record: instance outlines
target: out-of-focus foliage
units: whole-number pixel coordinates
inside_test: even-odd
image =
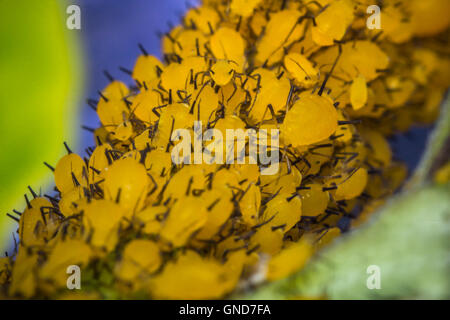
[[[0,248],[3,252],[10,241],[13,222],[4,214],[19,203],[23,206],[23,195],[28,185],[35,184],[37,191],[43,183],[43,178],[49,177],[49,171],[42,163],[46,161],[53,164],[60,155],[63,141],[71,137],[76,121],[75,107],[78,90],[77,84],[80,74],[77,57],[76,44],[76,31],[71,31],[66,28],[65,1],[44,0],[6,1],[1,0],[0,5],[0,74],[0,149],[2,153],[0,157],[0,180],[2,184],[0,191]]]

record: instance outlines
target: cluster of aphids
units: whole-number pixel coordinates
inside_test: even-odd
[[[189,9],[181,24],[163,36],[163,62],[147,54],[144,47],[132,70],[120,68],[131,75],[130,87],[107,74],[111,83],[99,93],[98,101],[90,100],[103,125],[95,131],[96,147],[89,148],[85,158],[69,151],[53,168],[57,193],[53,196],[34,196],[18,219],[19,243],[14,265],[8,257],[1,260],[2,278],[8,295],[20,297],[67,297],[66,268],[70,265],[80,265],[84,292],[105,298],[104,286],[124,297],[132,297],[137,293],[156,298],[219,298],[254,281],[280,279],[301,268],[314,252],[362,220],[400,186],[406,175],[406,167],[394,161],[386,137],[396,131],[405,130],[415,121],[431,121],[435,118],[440,100],[448,84],[449,59],[446,49],[438,39],[411,41],[412,37],[437,34],[447,27],[434,21],[422,21],[421,30],[407,14],[420,7],[420,2],[382,1],[383,30],[367,30],[364,1],[205,1],[202,7]],[[273,175],[261,175],[261,163],[193,164],[175,165],[170,156],[176,143],[171,140],[173,130],[182,128],[193,130],[193,121],[202,121],[202,131],[213,128],[223,131],[227,129],[280,129],[279,146],[269,151],[279,153],[279,171]],[[437,1],[429,1],[431,6],[440,7]],[[201,141],[203,149],[209,142]]]

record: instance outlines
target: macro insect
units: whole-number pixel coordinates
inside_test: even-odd
[[[122,83],[105,71],[109,84],[98,92],[99,98],[87,100],[102,124],[92,131],[94,144],[80,157],[66,145],[67,153],[54,165],[46,164],[54,175],[55,189],[42,197],[30,189],[33,199],[26,198],[26,209],[8,215],[18,223],[18,241],[14,259],[0,259],[0,294],[15,297],[64,298],[59,264],[81,264],[88,274],[85,294],[104,298],[96,286],[101,279],[110,279],[103,287],[123,298],[200,299],[223,298],[239,289],[255,285],[254,278],[271,281],[283,278],[302,268],[314,254],[336,238],[359,224],[400,187],[407,174],[405,166],[397,161],[387,139],[397,132],[405,131],[414,123],[431,122],[437,117],[439,104],[450,82],[448,74],[450,59],[442,43],[426,37],[444,32],[448,25],[426,19],[423,30],[416,26],[421,16],[418,1],[413,1],[411,20],[404,20],[406,1],[385,1],[387,31],[381,35],[364,27],[365,3],[351,0],[321,1],[204,0],[202,5],[188,10],[181,24],[161,36],[163,53],[160,58],[152,56],[139,44],[140,53],[132,68],[119,67],[130,79]],[[266,141],[272,141],[272,130],[279,130],[279,144],[266,143],[255,158],[251,151],[253,140],[249,135],[224,147],[224,161],[196,161],[194,151],[187,162],[176,164],[171,156],[179,141],[173,137],[178,128],[188,130],[192,145],[209,159],[216,159],[216,139],[193,139],[196,130],[204,134],[211,129],[219,130],[225,138],[227,129],[266,132]],[[268,159],[277,158],[278,171],[270,175],[260,174],[269,165],[260,160],[263,152]],[[448,180],[448,166],[435,174],[438,181]],[[243,145],[241,153],[234,153],[237,145]],[[433,1],[434,10],[440,5]]]

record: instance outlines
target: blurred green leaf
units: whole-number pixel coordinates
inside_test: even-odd
[[[54,165],[63,150],[62,143],[66,140],[74,146],[74,128],[77,116],[75,110],[76,98],[79,92],[80,72],[76,39],[78,31],[67,30],[64,1],[42,0],[15,1],[11,0],[0,0],[0,68],[1,72],[0,83],[0,149],[2,153],[0,160],[0,180],[2,184],[0,191],[0,249],[4,250],[11,237],[11,231],[15,230],[13,221],[6,217],[5,213],[10,211],[16,206],[21,211],[24,206],[23,196],[28,185],[34,186],[37,191],[51,175],[49,171],[42,163],[46,161]]]

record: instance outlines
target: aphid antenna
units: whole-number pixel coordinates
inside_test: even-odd
[[[360,119],[356,119],[354,120],[338,121],[338,125],[351,125],[358,124],[362,123],[362,120]]]
[[[251,255],[251,254],[259,249],[261,245],[259,244],[256,245],[252,248],[247,251],[246,253],[247,255]]]
[[[106,70],[103,70],[103,73],[107,79],[111,82],[113,82],[115,80],[113,76]]]
[[[212,26],[210,21],[207,22],[210,33],[210,35],[213,35],[214,34],[214,30]]]
[[[71,172],[71,174],[72,180],[75,186],[80,186],[80,184],[78,180],[73,172]]]
[[[55,168],[54,168],[46,162],[43,162],[43,164],[53,172],[55,171]]]
[[[64,147],[65,147],[68,154],[72,154],[73,153],[71,149],[69,147],[67,143],[68,142],[64,142]]]
[[[119,70],[126,74],[130,76],[132,76],[132,71],[124,67],[120,66],[119,65]]]
[[[141,43],[138,43],[138,46],[140,50],[144,56],[148,56],[148,53],[144,47]]]
[[[18,223],[20,223],[20,219],[14,216],[9,213],[6,213],[6,217],[7,216],[12,219]]]
[[[28,209],[32,209],[32,207],[28,198],[26,194],[24,194],[24,196],[27,206]]]
[[[383,30],[380,31],[373,36],[370,41],[372,42],[376,42],[383,33]]]
[[[318,95],[321,96],[325,88],[327,82],[329,78],[333,72],[342,53],[342,47],[340,43],[338,46],[338,55],[335,60],[329,73],[327,73],[319,91],[318,90]]]
[[[28,186],[28,188],[32,195],[35,200],[38,196],[32,188],[31,186]]]
[[[102,92],[98,90],[97,92],[104,101],[107,102],[110,100],[104,96]]]
[[[97,135],[96,138],[98,146],[101,146],[103,144],[101,140],[100,136]]]
[[[84,125],[82,125],[81,128],[86,131],[93,133],[95,132],[95,129]]]
[[[91,99],[87,99],[86,101],[89,107],[95,111],[97,111],[97,108],[98,100]]]
[[[239,18],[238,22],[236,26],[236,29],[234,29],[238,32],[239,32],[242,21],[242,16],[239,16]]]
[[[118,204],[120,203],[121,194],[122,190],[122,188],[119,188],[117,194],[116,193],[115,203]]]

